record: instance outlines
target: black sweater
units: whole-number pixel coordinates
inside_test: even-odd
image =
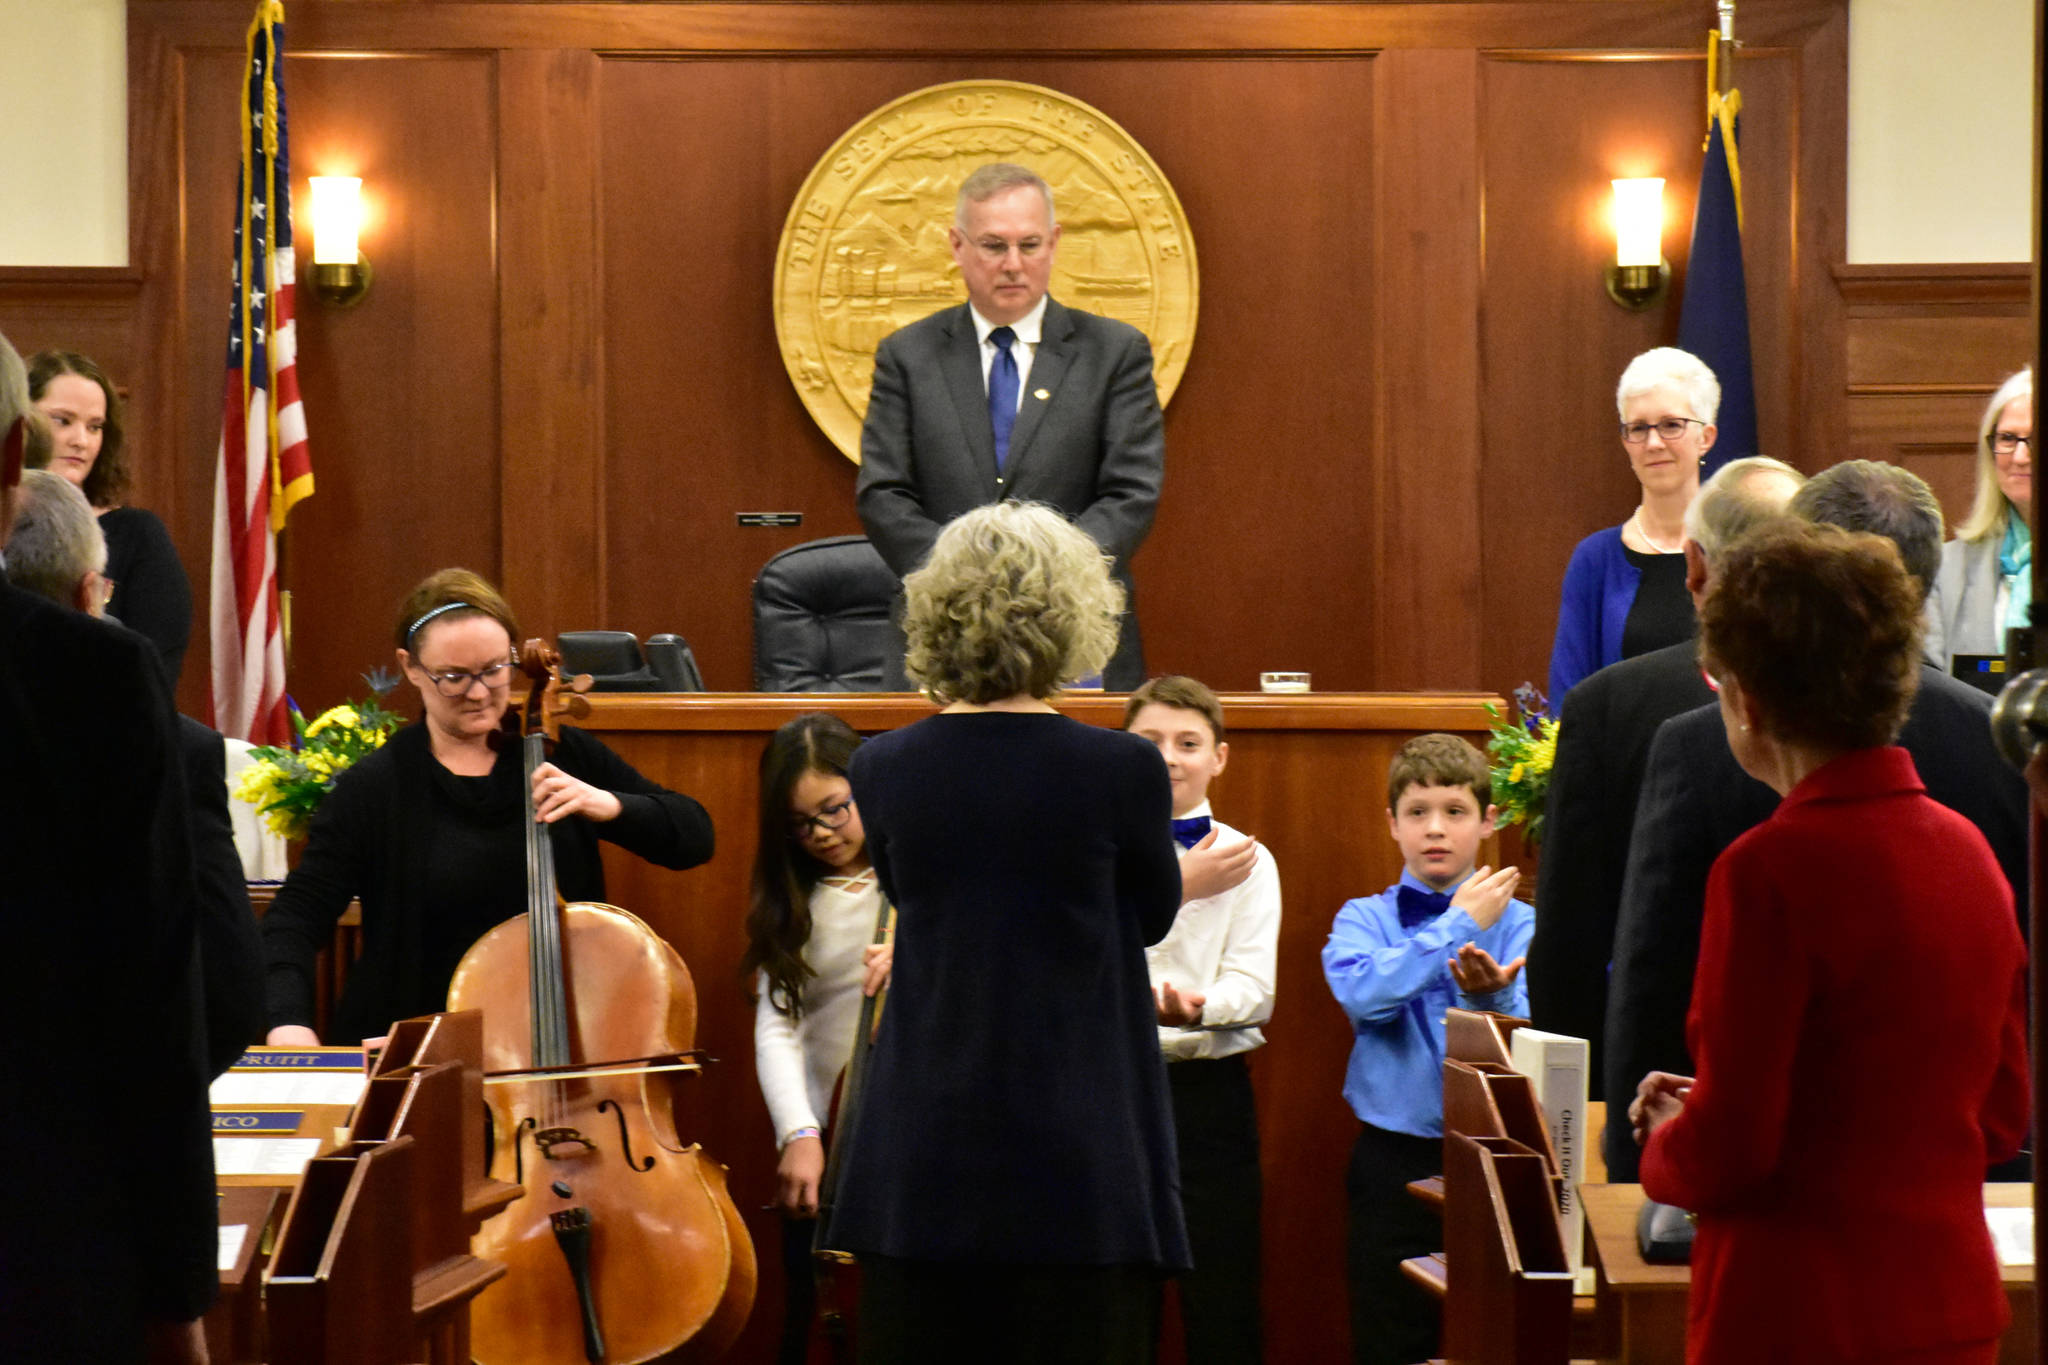
[[[314,818],[304,855],[262,923],[270,1027],[314,1023],[314,961],[352,897],[362,904],[363,948],[336,1009],[329,1043],[385,1033],[391,1021],[444,1009],[449,979],[463,952],[492,926],[525,911],[522,764],[517,745],[503,749],[489,777],[455,776],[433,758],[424,725],[407,726],[345,773]],[[618,795],[624,808],[616,820],[600,824],[573,817],[549,826],[560,892],[571,901],[604,899],[604,881],[598,841],[604,838],[663,868],[680,869],[705,863],[714,851],[711,819],[698,802],[648,781],[594,737],[565,726],[551,761],[570,775]]]

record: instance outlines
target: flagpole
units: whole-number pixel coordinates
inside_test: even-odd
[[[1734,22],[1736,5],[1734,0],[1717,0],[1718,30],[1720,45],[1724,49],[1718,67],[1718,89],[1713,93],[1723,95],[1735,88],[1734,68],[1736,49]]]

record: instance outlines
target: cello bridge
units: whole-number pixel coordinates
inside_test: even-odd
[[[553,1160],[596,1154],[596,1146],[576,1129],[567,1127],[539,1128],[534,1135],[535,1144],[544,1158]],[[556,1147],[574,1147],[582,1150],[557,1152]]]

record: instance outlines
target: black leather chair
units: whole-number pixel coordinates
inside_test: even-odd
[[[688,643],[674,633],[650,636],[644,649],[633,634],[621,631],[573,631],[560,634],[557,641],[564,671],[571,676],[586,673],[594,677],[593,691],[661,692],[701,692],[707,689]]]
[[[754,688],[766,692],[881,691],[902,687],[902,637],[891,616],[899,581],[865,536],[839,536],[803,543],[776,554],[763,567],[754,583]]]

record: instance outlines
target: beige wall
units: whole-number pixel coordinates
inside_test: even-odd
[[[0,206],[0,265],[122,266],[127,264],[126,19],[124,0],[0,0],[0,50],[6,53],[7,76],[0,83],[0,185],[8,186]]]
[[[2027,170],[2031,165],[2031,0],[1851,0],[1848,257],[1851,262],[2019,261],[2031,256]],[[39,187],[46,212],[18,210],[14,194],[0,220],[0,265],[120,265],[126,263],[125,16],[123,0],[0,0],[0,26],[13,72],[51,73],[42,79],[0,81],[0,184]]]
[[[1850,11],[1850,144],[1848,168],[1848,260],[1857,263],[2014,261],[2030,259],[2034,4],[2024,0],[1852,0]]]

